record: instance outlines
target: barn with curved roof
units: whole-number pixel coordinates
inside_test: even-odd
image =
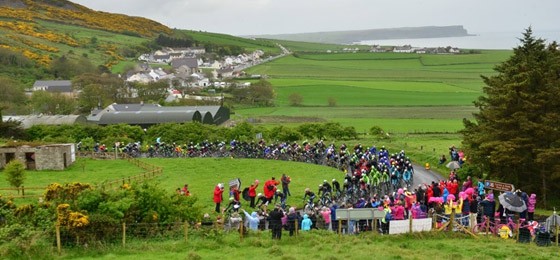
[[[109,125],[122,123],[132,125],[138,125],[144,128],[154,125],[164,123],[173,123],[202,122],[202,116],[200,112],[195,110],[188,110],[184,111],[116,111],[106,112],[101,115],[97,124],[102,125]]]
[[[206,124],[214,124],[218,125],[223,123],[229,119],[230,112],[227,108],[219,106],[163,106],[156,104],[138,104],[114,104],[110,105],[105,108],[94,111],[88,116],[87,121],[101,125],[124,123],[126,124],[148,126],[161,123],[173,122],[178,123],[184,123],[194,121]],[[190,113],[194,111],[199,113],[193,113],[191,119],[186,118],[184,113]]]

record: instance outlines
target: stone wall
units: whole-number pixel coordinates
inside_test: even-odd
[[[7,154],[11,153],[15,155],[14,159],[18,159],[25,163],[27,169],[46,170],[63,170],[72,164],[75,159],[75,155],[74,144],[57,144],[53,145],[47,145],[32,147],[28,146],[14,147],[0,147],[0,168],[4,168],[7,162]]]

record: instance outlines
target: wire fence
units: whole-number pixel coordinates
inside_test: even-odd
[[[78,228],[56,225],[55,230],[47,231],[51,235],[56,238],[56,243],[59,254],[64,247],[71,246],[84,246],[98,244],[120,244],[125,248],[128,240],[170,241],[183,241],[187,242],[192,239],[211,239],[229,232],[230,233],[238,234],[241,241],[249,234],[247,218],[240,218],[234,223],[229,220],[221,221],[152,223],[106,223],[95,227],[87,226]],[[462,226],[463,221],[470,216],[464,216],[455,218],[454,215],[442,215],[434,213],[428,218],[397,220],[388,221],[389,234],[411,233],[425,231],[431,232],[446,231],[469,233],[477,238],[481,233],[470,233],[468,226]],[[345,234],[353,234],[364,232],[384,233],[381,229],[382,222],[380,218],[375,219],[349,220],[333,220],[330,224],[323,227],[315,226],[315,228],[329,230],[334,234],[338,233],[341,237]],[[283,232],[292,234],[297,238],[301,228],[300,220],[284,223],[282,227]],[[259,231],[271,231],[271,226],[267,218],[262,218],[258,226]],[[555,238],[556,247],[560,236],[560,225],[550,232],[549,242]],[[534,241],[538,243],[535,237]]]
[[[122,152],[123,157],[130,163],[142,169],[146,172],[133,176],[106,181],[98,185],[99,188],[104,189],[112,189],[116,188],[121,187],[126,184],[130,184],[133,182],[142,182],[150,180],[163,174],[163,168],[141,161],[135,158],[129,156],[123,153]]]

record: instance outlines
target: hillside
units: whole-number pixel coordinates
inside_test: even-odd
[[[0,74],[17,80],[29,87],[36,79],[52,79],[57,77],[56,73],[50,75],[48,70],[53,62],[63,58],[78,64],[85,64],[90,67],[102,66],[108,68],[128,58],[136,57],[140,53],[148,51],[150,43],[158,34],[171,34],[172,30],[162,24],[143,18],[95,11],[83,6],[64,0],[42,0],[38,1],[24,0],[0,0]]]
[[[324,43],[341,44],[350,44],[367,40],[394,39],[432,38],[443,37],[452,37],[469,36],[468,31],[462,27],[464,26],[457,25],[455,26],[435,26],[413,27],[394,28],[382,29],[359,30],[345,31],[319,32],[289,34],[263,35],[249,36],[251,37],[295,41]]]

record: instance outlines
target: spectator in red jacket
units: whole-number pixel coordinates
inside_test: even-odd
[[[223,197],[222,197],[224,190],[224,185],[221,183],[220,183],[215,187],[214,191],[214,195],[213,199],[216,205],[215,210],[218,213],[220,213],[220,205],[223,200]]]
[[[271,180],[266,181],[263,188],[264,192],[264,195],[267,200],[268,203],[271,203],[277,188],[276,186],[277,184],[278,186],[279,182],[275,180],[275,177],[272,177]]]
[[[254,180],[256,181],[250,185],[248,194],[250,198],[250,207],[253,208],[255,207],[255,200],[257,193],[256,194],[256,189],[258,186],[259,182],[258,180]]]

